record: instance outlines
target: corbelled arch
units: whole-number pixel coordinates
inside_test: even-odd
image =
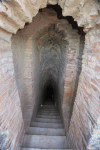
[[[77,30],[72,30],[72,28],[66,20],[57,20],[57,14],[52,10],[44,9],[43,11],[38,14],[34,19],[33,17],[33,22],[28,25],[27,24],[23,30],[19,30],[17,34],[12,36],[13,61],[18,63],[14,63],[15,67],[19,73],[18,75],[19,76],[17,80],[21,84],[22,82],[22,86],[18,86],[18,88],[20,92],[19,96],[23,106],[22,111],[24,115],[23,114],[25,128],[30,125],[29,124],[31,119],[32,113],[33,111],[33,118],[35,117],[37,110],[38,112],[37,105],[39,108],[39,99],[40,95],[38,91],[42,89],[44,88],[39,85],[45,86],[43,85],[48,81],[50,77],[50,80],[55,80],[58,85],[61,88],[58,88],[59,97],[58,104],[64,104],[63,99],[64,101],[68,100],[62,97],[65,92],[64,87],[65,81],[66,83],[65,75],[66,73],[67,53],[71,53],[71,49],[73,49],[73,46],[76,45],[76,48],[74,54],[74,59],[77,59],[78,52],[79,50],[79,46],[77,47],[80,41],[80,37],[77,33]],[[57,56],[58,58],[56,63],[55,59],[57,58],[53,58],[55,62],[54,64],[48,62],[48,63],[44,63],[44,61],[47,62],[46,61],[43,57],[42,52],[46,46],[45,41],[47,44],[47,42],[50,38],[51,40],[53,45],[51,45],[51,49],[54,49],[54,55],[56,51]],[[24,58],[23,59],[23,61],[21,58],[22,63],[17,59],[18,58],[17,48],[19,47],[20,57]],[[71,84],[73,84],[76,77],[74,75],[74,78]],[[44,67],[42,68],[39,64],[43,63]],[[17,68],[21,67],[20,62],[24,66],[20,69]],[[74,37],[73,42],[74,40],[74,44],[71,40],[71,37]],[[61,110],[63,109],[63,113],[64,111],[63,106],[59,106],[63,108],[58,108]],[[58,83],[55,79],[59,77],[59,81]],[[23,80],[21,82],[21,78],[19,75],[22,75]],[[77,68],[76,66],[73,71],[76,72]],[[24,84],[26,88],[21,88],[23,87]],[[59,62],[59,65],[57,65],[57,62]],[[41,69],[44,70],[41,73]],[[70,108],[67,112],[69,113]],[[66,129],[68,129],[68,124],[67,126]],[[53,39],[57,40],[55,41],[55,43]],[[62,111],[60,113],[63,115]],[[69,124],[68,123],[69,121],[65,123]],[[51,35],[49,34],[51,31]],[[57,49],[55,52],[55,48]],[[71,75],[69,72],[69,76]],[[41,79],[40,81],[40,77],[41,75]],[[67,101],[70,101],[70,97],[69,100]],[[45,58],[48,59],[48,57]],[[19,65],[16,64],[19,63]],[[45,38],[46,35],[46,40]],[[44,60],[43,62],[42,59]],[[49,67],[50,64],[50,69]],[[22,90],[22,95],[21,93]],[[25,95],[25,100],[24,98]]]
[[[42,90],[41,93],[42,91],[41,95],[42,95],[44,87],[48,81],[54,82],[53,81],[56,83],[56,89],[58,89],[59,77],[59,73],[61,69],[61,63],[62,55],[67,49],[66,47],[65,50],[63,45],[66,45],[67,48],[68,43],[66,39],[65,41],[65,37],[68,35],[65,34],[65,30],[63,29],[64,30],[59,30],[59,25],[58,25],[60,22],[56,24],[51,24],[47,31],[46,35],[45,37],[45,33],[42,37],[41,40],[40,48],[39,48],[41,55],[41,63],[40,61],[41,67],[41,82],[40,86]],[[60,24],[63,24],[63,20],[62,23]]]

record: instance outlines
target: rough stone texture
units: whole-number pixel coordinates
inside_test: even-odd
[[[39,91],[38,86],[39,82],[38,77],[38,68],[36,71],[37,63],[36,59],[38,59],[36,54],[34,53],[36,52],[33,47],[33,44],[32,37],[26,36],[21,33],[24,31],[19,31],[16,35],[12,36],[12,41],[13,57],[14,65],[16,76],[17,85],[20,99],[21,103],[21,106],[23,117],[25,124],[25,128],[30,125],[29,124],[32,116],[33,107],[35,112],[34,111],[35,115],[37,111],[36,110],[37,107],[36,107],[38,103],[37,98],[38,100],[37,91]]]
[[[37,122],[38,116],[37,114],[36,120],[35,118],[35,122],[34,123],[32,119],[31,121],[31,125],[30,130],[31,128],[30,132],[26,132],[23,142],[22,147],[22,150],[23,150],[23,148],[29,148],[46,149],[60,149],[58,148],[62,149],[65,148],[65,149],[67,148],[67,144],[66,137],[65,135],[62,135],[62,129],[64,130],[63,125],[61,121],[61,119],[60,119],[60,123],[58,122],[47,122],[44,118],[43,122],[42,122],[38,120]],[[40,106],[40,108],[38,113],[39,114],[43,115],[41,114],[46,113],[45,114],[45,116],[49,116],[50,113],[51,117],[58,116],[59,116],[59,119],[60,117],[59,112],[58,112],[57,107],[53,107],[55,106],[49,103],[48,106],[44,105]],[[56,110],[57,112],[57,114],[51,114],[52,112],[52,110]],[[34,136],[33,130],[35,131],[35,135]],[[45,113],[45,112],[47,109],[48,107],[48,111]],[[64,131],[63,131],[64,134],[66,132]],[[49,119],[49,121],[51,120],[53,119]],[[51,107],[52,109],[49,109]],[[41,110],[42,107],[42,112]],[[43,119],[42,117],[41,119]],[[57,118],[56,120],[58,120]],[[60,129],[60,133],[59,131]]]
[[[87,150],[96,149],[94,150],[99,150],[100,148],[100,116],[97,121],[96,127],[94,128],[92,136],[89,141],[89,143],[87,149]]]
[[[36,48],[38,48],[38,41],[37,39],[39,35],[41,34],[36,31],[43,29],[44,25],[47,26],[51,23],[56,19],[57,19],[56,16],[52,17],[48,13],[44,11],[44,13],[42,14],[38,14],[36,18],[34,18],[33,23],[28,26],[26,26],[24,30],[18,31],[18,33],[16,35],[12,36],[12,43],[13,55],[14,65],[16,74],[17,88],[18,86],[19,95],[21,103],[21,106],[23,117],[25,124],[25,128],[30,125],[29,124],[32,116],[32,112],[33,114],[34,119],[36,115],[38,110],[38,106],[40,102],[39,99],[40,87],[40,77],[41,73],[40,66],[40,51]],[[40,25],[40,26],[38,25],[39,23]],[[43,32],[46,30],[42,31]],[[40,18],[40,22],[39,20]],[[41,21],[41,25],[40,23]]]
[[[6,150],[7,148],[11,150],[16,149],[16,147],[19,147],[19,141],[21,141],[21,135],[23,135],[24,131],[24,125],[22,117],[22,114],[20,106],[20,101],[16,84],[15,74],[14,69],[13,62],[13,58],[11,46],[11,42],[6,41],[1,38],[0,39],[0,149],[2,150]],[[9,34],[8,35],[9,37]]]
[[[80,36],[78,35],[76,30],[72,30],[72,28],[68,23],[67,21],[63,20],[61,21],[59,21],[57,25],[53,26],[55,25],[50,26],[45,32],[46,32],[39,40],[40,61],[41,75],[40,86],[42,90],[41,92],[44,91],[45,87],[49,84],[52,83],[52,84],[56,90],[56,96],[57,94],[56,101],[57,105],[60,111],[60,113],[63,119],[66,128],[66,132],[68,129],[69,121],[71,109],[70,110],[71,103],[72,97],[73,99],[74,92],[75,82],[78,82],[76,78],[80,75],[78,74],[77,76],[77,74],[79,67],[78,59],[79,55],[81,58],[81,54],[79,52],[80,40]],[[70,85],[66,84],[66,82],[70,82]],[[75,90],[77,90],[77,86],[76,88]]]
[[[98,142],[100,145],[100,134],[99,126],[100,106],[100,89],[99,91],[100,86],[99,82],[100,78],[100,69],[99,71],[100,61],[99,57],[100,49],[100,30],[99,29],[95,30],[92,30],[86,35],[85,40],[86,38],[85,45],[85,46],[83,58],[82,71],[80,76],[78,89],[76,98],[75,100],[73,112],[68,133],[68,136],[71,141],[71,146],[72,144],[75,150],[82,149],[82,150],[87,148],[88,149],[99,149],[99,147]],[[95,131],[97,132],[95,135]],[[89,146],[88,144],[89,141]]]
[[[96,30],[99,26],[100,22],[100,4],[98,1],[90,0],[89,1],[83,0],[69,0],[38,0],[22,1],[12,0],[14,1],[0,2],[0,75],[0,137],[2,140],[0,144],[2,149],[10,149],[16,150],[18,149],[26,128],[29,125],[32,115],[33,110],[33,118],[35,118],[40,102],[39,101],[44,85],[48,79],[48,75],[53,76],[54,85],[57,90],[56,93],[58,93],[60,108],[60,113],[63,117],[63,119],[66,130],[69,143],[69,147],[73,147],[75,150],[82,149],[98,149],[99,147],[98,143],[99,139],[99,125],[96,126],[100,112],[100,102],[99,104],[100,94],[99,86],[100,76],[99,74],[100,70],[100,29]],[[49,4],[58,4],[62,7],[64,16],[73,16],[74,20],[76,20],[79,26],[83,26],[86,32],[90,30],[86,37],[85,47],[83,59],[82,72],[80,76],[78,90],[76,89],[81,68],[81,58],[82,52],[78,51],[83,49],[83,41],[78,35],[75,30],[71,29],[66,21],[58,21],[54,12],[50,12],[46,10],[36,16],[40,8],[44,8]],[[45,42],[53,43],[56,41],[55,43],[60,43],[60,46],[54,45],[49,51],[49,53],[46,52]],[[33,22],[28,26],[23,26],[28,22]],[[48,60],[44,58],[44,54],[48,59]],[[17,30],[24,28],[25,29],[17,31]],[[50,28],[50,38],[49,35],[49,30]],[[12,36],[12,35],[16,33],[18,34]],[[74,98],[76,94],[76,101]],[[96,129],[97,134],[94,133]],[[11,36],[13,37],[10,42]],[[71,81],[67,78],[70,77]],[[72,108],[70,107],[73,102]],[[57,59],[51,59],[55,57]],[[35,15],[36,17],[32,20]]]
[[[65,65],[64,72],[60,71],[61,76],[60,77],[60,83],[59,85],[60,89],[59,93],[61,93],[62,89],[63,89],[61,100],[61,104],[59,105],[63,108],[61,109],[63,113],[62,115],[63,117],[66,130],[66,132],[67,132],[69,124],[69,119],[71,114],[70,114],[72,110],[71,111],[72,102],[72,98],[74,102],[74,98],[73,98],[75,90],[77,90],[77,87],[75,87],[75,81],[76,83],[78,82],[77,78],[78,71],[78,62],[79,50],[80,40],[80,36],[78,35],[76,30],[73,30],[71,33],[71,27],[68,27],[68,29],[67,34],[68,34],[67,38],[69,43],[68,50],[66,51],[66,55],[64,56],[65,58],[65,63],[64,61]],[[63,61],[62,59],[62,64],[61,64],[63,67]],[[63,80],[64,78],[64,82]]]
[[[2,133],[1,129],[0,128],[0,149],[2,150],[6,150],[8,142],[7,135],[8,137],[7,133]]]
[[[62,12],[64,16],[73,16],[74,20],[77,21],[78,25],[78,26],[82,26],[86,29],[84,30],[87,31],[95,26],[98,26],[100,23],[100,15],[99,13],[100,9],[100,5],[98,1],[96,0],[88,0],[90,1],[84,0],[63,0],[33,0],[25,1],[27,0],[20,1],[14,0],[12,1],[4,1],[0,2],[0,27],[8,32],[12,33],[16,33],[18,29],[22,29],[24,26],[26,22],[32,22],[32,18],[37,14],[40,8],[44,8],[49,4],[55,5],[56,4],[60,5],[63,11]]]
[[[9,45],[10,41],[6,42],[9,46],[11,57],[8,53],[4,56],[7,57],[3,60],[8,66],[8,61],[12,62],[12,68],[8,68],[10,71],[11,80],[10,82],[12,86],[8,85],[9,88],[13,88],[10,93],[13,94],[14,89],[17,89],[15,95],[14,93],[15,102],[12,98],[9,104],[13,101],[15,106],[11,105],[13,109],[12,112],[7,102],[7,107],[9,109],[10,117],[14,116],[13,117],[16,122],[12,124],[16,130],[15,132],[13,128],[9,129],[13,135],[12,138],[8,137],[8,141],[10,139],[12,144],[15,140],[16,142],[15,149],[18,149],[19,146],[20,136],[22,137],[21,133],[23,125],[24,120],[24,130],[30,124],[31,118],[35,119],[36,113],[37,115],[38,108],[42,100],[40,98],[44,88],[47,83],[52,82],[56,90],[56,94],[58,99],[58,91],[63,96],[63,86],[60,87],[61,81],[65,82],[65,75],[67,66],[66,67],[66,62],[70,63],[70,62],[74,63],[75,71],[74,69],[75,74],[73,80],[71,84],[73,85],[75,81],[77,68],[77,57],[79,54],[79,50],[80,36],[76,32],[76,30],[73,30],[66,20],[58,20],[56,13],[52,10],[45,9],[40,13],[32,20],[34,21],[30,24],[25,26],[24,30],[19,30],[16,35],[13,35],[11,39],[11,44]],[[72,58],[67,58],[67,56],[73,57],[73,50],[75,54],[74,60],[69,60]],[[61,107],[63,108],[64,105],[63,98]],[[8,74],[6,71],[4,77],[5,78]],[[16,108],[17,108],[18,113],[15,114]],[[2,43],[3,49],[5,43]],[[67,104],[70,99],[68,101],[65,97]],[[71,72],[69,72],[69,76],[71,76]],[[70,114],[70,110],[68,109],[68,113]],[[5,115],[8,113],[6,109]],[[66,118],[64,122],[66,126]],[[7,121],[9,125],[10,118],[8,122],[8,119]],[[14,80],[12,79],[14,73]],[[72,48],[74,44],[74,49]],[[5,100],[2,98],[3,102]],[[63,113],[60,111],[61,115]],[[19,116],[22,118],[20,120]],[[67,85],[65,84],[64,88]],[[7,93],[4,95],[7,96]],[[71,67],[69,64],[69,68]],[[63,97],[59,97],[59,99],[61,98]],[[6,104],[4,104],[4,108],[5,106]],[[20,114],[21,112],[21,115],[17,115]],[[4,68],[4,66],[1,67]],[[4,54],[4,49],[3,52]],[[32,115],[33,112],[33,117]]]

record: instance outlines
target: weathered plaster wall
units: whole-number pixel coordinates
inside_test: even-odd
[[[99,88],[100,84],[99,85],[100,77],[100,30],[98,29],[94,29],[96,30],[92,30],[88,33],[87,34],[85,38],[85,46],[83,58],[82,63],[82,71],[79,80],[78,90],[77,92],[76,99],[75,99],[73,112],[68,133],[68,137],[70,137],[71,143],[70,143],[74,148],[75,150],[82,149],[80,150],[87,149],[99,149],[100,147],[100,146],[98,143],[100,143],[99,121],[100,111],[100,92]],[[89,138],[90,139],[90,143],[89,140]],[[89,141],[89,145],[88,144]]]

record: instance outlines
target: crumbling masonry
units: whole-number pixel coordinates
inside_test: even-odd
[[[32,120],[34,121],[37,115],[40,106],[44,104],[44,94],[48,86],[52,86],[54,93],[54,104],[59,112],[65,129],[67,145],[67,149],[80,150],[100,150],[100,2],[97,0],[19,0],[7,0],[5,1],[0,1],[0,150],[18,150],[22,147],[26,131]],[[73,18],[74,22],[76,21],[78,25],[77,29],[73,28],[73,24],[70,24],[70,18]],[[84,30],[81,35],[78,31],[79,28]],[[58,17],[60,10],[62,11],[61,18]],[[59,8],[58,10],[54,10],[55,7]]]

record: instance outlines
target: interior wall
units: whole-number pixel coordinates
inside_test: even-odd
[[[72,117],[70,123],[69,132],[68,130],[69,143],[75,150],[82,149],[100,149],[100,137],[99,126],[100,106],[100,83],[99,85],[100,77],[100,29],[94,29],[85,35],[85,45],[83,58],[82,63],[82,70],[81,74],[79,78],[79,82],[78,89],[76,97],[74,104],[74,107]]]
[[[0,33],[2,33],[2,38],[0,38],[0,150],[7,149],[9,150],[18,149],[21,143],[21,139],[24,133],[24,125],[22,113],[20,105],[20,100],[18,92],[18,89],[16,85],[16,81],[14,68],[13,61],[13,55],[11,47],[11,42],[9,39],[9,37],[11,37],[10,33],[7,33],[0,29]]]
[[[30,123],[32,115],[33,115],[35,119],[35,117],[37,112],[37,106],[39,102],[37,101],[39,93],[39,74],[38,70],[39,62],[39,54],[36,49],[35,44],[31,36],[26,35],[24,34],[23,36],[23,30],[19,30],[17,34],[12,36],[12,40],[13,58],[14,66],[16,77],[16,81],[18,89],[21,105],[22,112],[23,116],[25,129],[26,129],[26,127],[30,125]]]
[[[24,81],[24,67],[25,69],[24,65],[25,67],[24,62],[25,54],[26,44],[27,38],[26,40],[24,36],[23,38],[20,34],[20,32],[19,32],[15,35],[13,35],[11,41],[12,39],[12,45],[13,59],[15,74],[16,82],[19,95],[21,104],[21,106],[23,117],[24,118],[25,109],[26,105],[27,98],[26,95],[27,97],[26,89]]]
[[[27,30],[27,25],[23,30],[19,30],[16,35],[13,35],[11,40],[9,43],[6,38],[10,36],[8,32],[7,36],[3,30],[3,39],[0,39],[0,43],[2,43],[0,46],[1,60],[0,58],[1,64],[1,91],[2,91],[0,99],[0,109],[1,113],[0,118],[1,123],[0,130],[0,140],[2,141],[0,146],[4,149],[8,148],[9,149],[19,149],[23,136],[25,132],[26,127],[29,126],[31,118],[36,116],[40,102],[39,104],[39,83],[40,69],[39,71],[40,66],[39,61],[40,57],[39,52],[37,49],[37,45],[38,43],[36,39],[36,37],[40,34],[36,35],[38,28],[43,29],[44,23],[47,27],[49,22],[53,22],[55,19],[55,15],[53,20],[53,18],[50,14],[51,20],[47,18],[47,13],[45,13],[45,19],[43,18],[44,21],[40,25],[38,21],[41,17],[42,20],[41,14],[38,15],[38,18],[35,18],[36,24],[32,27],[33,24],[30,24],[29,28]],[[37,25],[39,24],[40,26]]]
[[[20,104],[20,98],[22,94],[17,91],[16,81],[19,83],[15,78],[15,75],[13,61],[11,45],[11,40],[10,43],[7,39],[11,34],[16,32],[19,28],[23,28],[25,22],[31,22],[33,17],[38,13],[39,8],[46,7],[48,1],[35,2],[31,1],[29,2],[24,0],[22,1],[16,1],[6,2],[4,1],[0,2],[1,11],[0,12],[1,16],[0,23],[0,65],[1,65],[0,78],[1,91],[0,98],[0,112],[1,110],[0,117],[0,140],[4,144],[2,145],[3,149],[7,148],[5,143],[7,143],[9,149],[16,149],[18,148],[21,135],[21,130],[23,133],[23,121],[21,109]],[[89,135],[93,128],[95,120],[97,121],[97,119],[100,108],[98,110],[99,104],[99,96],[100,91],[99,90],[99,62],[98,64],[100,58],[99,53],[99,41],[100,37],[99,31],[93,31],[92,33],[87,34],[86,47],[84,54],[87,54],[83,60],[83,67],[79,82],[78,90],[75,103],[71,120],[69,130],[69,135],[71,142],[76,149],[81,149],[87,145],[86,139],[88,138],[84,138],[84,132],[86,137],[89,130]],[[77,21],[79,26],[83,26],[87,32],[93,28],[99,26],[100,23],[99,2],[93,0],[89,1],[79,1],[75,2],[75,0],[69,2],[60,0],[59,1],[49,0],[50,4],[55,4],[59,3],[63,10],[63,16],[73,16],[76,21]],[[42,28],[45,23],[46,24],[47,19],[46,18],[41,27]],[[55,21],[55,19],[52,15],[51,22]],[[22,88],[21,92],[25,92],[26,88]],[[34,35],[36,33],[34,29],[29,31],[34,31]],[[40,26],[41,24],[37,23],[36,26]],[[62,80],[61,85],[63,85],[63,78]],[[89,121],[84,120],[88,118]],[[37,20],[41,20],[41,17]],[[30,88],[27,89],[32,89],[31,85]],[[21,107],[23,104],[21,101]],[[21,79],[23,77],[20,75]],[[27,92],[29,95],[29,90]],[[83,133],[81,131],[84,129]],[[21,85],[23,84],[21,81]],[[91,116],[89,112],[91,112]],[[85,146],[81,146],[85,144]],[[91,38],[90,40],[89,35]],[[91,143],[90,148],[91,150]],[[89,57],[86,56],[89,55]],[[90,93],[91,90],[91,95]],[[92,98],[91,96],[92,93]],[[83,114],[82,112],[83,109]]]
[[[75,87],[75,83],[79,84],[78,83],[77,77],[79,65],[78,62],[78,58],[80,54],[79,55],[80,45],[80,35],[78,35],[77,30],[73,30],[70,24],[69,26],[69,23],[65,29],[66,34],[67,34],[66,38],[68,41],[68,45],[66,47],[66,51],[63,56],[62,59],[61,63],[61,67],[59,79],[59,107],[60,113],[62,117],[66,131],[66,133],[67,133],[69,125],[71,115],[72,111],[71,104],[72,106],[72,101],[74,101],[73,96],[76,89],[77,91],[77,87]],[[64,28],[64,26],[61,27]]]
[[[57,89],[57,107],[59,108],[60,114],[64,123],[66,130],[66,134],[68,130],[68,125],[70,117],[70,104],[72,99],[73,93],[71,90],[73,90],[75,84],[78,66],[77,59],[79,55],[79,51],[80,37],[77,32],[77,31],[72,29],[71,25],[65,20],[58,20],[56,12],[49,10],[45,9],[39,13],[33,20],[32,24],[27,24],[23,30],[19,30],[16,35],[13,35],[11,41],[11,46],[13,54],[12,59],[14,65],[13,70],[14,68],[15,79],[17,87],[17,92],[19,99],[18,105],[20,105],[20,109],[18,110],[22,115],[21,121],[24,125],[24,129],[22,131],[30,124],[31,118],[35,118],[40,104],[41,104],[40,98],[43,87],[50,77],[56,84],[54,85]],[[23,134],[19,134],[21,127],[18,132],[18,127],[17,125],[16,136],[17,134],[16,150],[18,147],[19,141]],[[50,51],[50,57],[44,57],[48,47]],[[69,85],[65,83],[68,76],[68,82],[71,78],[71,84],[70,82],[71,89]],[[51,48],[46,44],[48,38],[49,42],[49,45]],[[45,52],[43,45],[46,45]],[[15,117],[14,111],[12,111],[13,116]],[[16,137],[14,135],[13,140],[16,140]],[[71,93],[67,97],[66,93]],[[49,33],[49,27],[52,28]],[[45,35],[49,35],[46,38]],[[45,40],[41,40],[43,37]],[[54,45],[50,45],[51,42]],[[57,56],[56,58],[55,60],[55,56]],[[14,120],[17,121],[17,119]],[[42,52],[43,49],[43,54]]]
[[[41,12],[34,18],[32,23],[25,26],[24,30],[19,30],[17,34],[12,36],[13,61],[16,75],[16,81],[20,99],[25,128],[30,125],[31,118],[35,119],[39,106],[41,103],[41,95],[45,85],[48,81],[52,82],[57,91],[56,102],[58,108],[67,132],[70,119],[70,111],[71,102],[74,90],[75,83],[78,69],[78,58],[79,54],[80,36],[78,35],[77,30],[73,30],[71,26],[66,20],[57,20],[57,14],[52,10],[45,9]],[[70,81],[70,84],[66,83]]]
[[[59,30],[58,24],[51,24],[50,26],[44,35],[42,36],[41,41],[40,51],[41,55],[41,62],[40,60],[41,68],[41,87],[42,91],[41,96],[42,94],[44,89],[47,85],[51,83],[55,90],[56,96],[55,100],[56,106],[58,103],[58,87],[59,77],[61,69],[61,64],[63,59],[62,58],[65,53],[66,49],[66,45],[68,44],[66,40],[65,39],[65,33],[63,29],[61,30]],[[67,21],[63,22],[64,21],[59,21],[59,24],[67,23]]]
[[[79,81],[79,77],[82,69],[82,59],[84,47],[85,41],[85,35],[80,35],[80,41],[78,41],[79,43],[79,47],[77,52],[76,53],[76,57],[75,62],[77,63],[77,67],[75,71],[74,69],[75,75],[75,79],[73,83],[73,92],[71,93],[73,93],[71,98],[70,107],[70,115],[69,116],[71,120],[73,109],[74,103],[77,91]]]
[[[75,87],[75,84],[78,84],[78,80],[79,74],[80,73],[79,68],[81,71],[81,66],[78,64],[81,63],[82,52],[78,52],[81,48],[83,50],[82,46],[80,47],[81,43],[80,42],[80,37],[77,32],[77,30],[73,30],[71,26],[66,20],[62,20],[54,27],[56,28],[51,30],[50,28],[49,31],[49,37],[48,35],[48,31],[47,29],[46,34],[42,35],[42,38],[40,38],[40,44],[41,62],[40,60],[41,66],[41,86],[40,86],[43,91],[45,83],[48,82],[49,75],[51,75],[53,79],[51,80],[56,83],[55,88],[56,86],[57,90],[56,104],[60,112],[60,114],[66,129],[66,133],[67,133],[71,115],[72,111],[71,104],[74,93],[77,91],[77,87]],[[58,40],[60,36],[59,35],[60,31],[62,33],[64,33],[64,40],[61,44],[61,40]],[[57,33],[56,40],[52,38],[50,40],[50,36],[53,35],[54,38]],[[71,81],[70,82],[69,86],[68,83],[67,84],[65,83]],[[51,53],[50,54],[50,49],[53,52]],[[58,30],[56,34],[55,30],[56,29],[57,31]],[[81,44],[84,44],[84,40],[82,41],[83,43]],[[43,42],[45,44],[42,46]],[[55,50],[56,48],[56,54],[55,52],[54,48]],[[49,38],[49,43],[48,41]],[[75,100],[74,98],[73,101]],[[60,42],[60,46],[59,44]],[[79,61],[80,58],[80,62]]]

